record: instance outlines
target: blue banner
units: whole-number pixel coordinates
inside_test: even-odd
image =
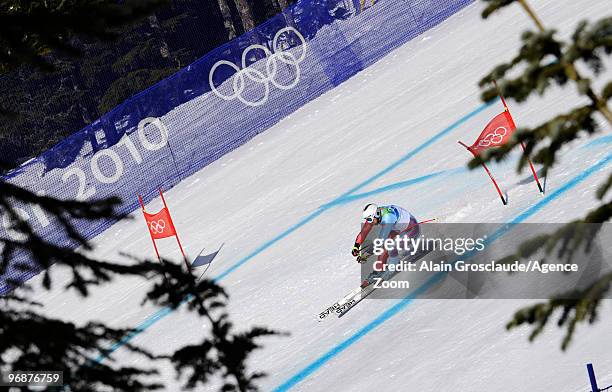
[[[64,199],[92,200],[115,196],[123,200],[117,212],[126,215],[138,207],[137,192],[147,201],[155,197],[158,188],[168,189],[183,179],[253,138],[299,108],[372,64],[396,48],[446,19],[474,0],[364,0],[364,10],[360,9],[360,0],[301,0],[256,28],[214,50],[182,70],[129,99],[87,127],[69,137],[41,155],[9,173],[5,180],[31,190]],[[41,236],[52,242],[73,247],[61,226],[36,205],[19,205],[17,211]],[[0,294],[12,289],[5,281],[11,279],[22,282],[39,272],[25,251],[15,255],[0,284]],[[97,221],[74,221],[76,229],[87,238],[92,238],[113,224],[113,220]],[[10,230],[11,221],[3,214],[0,236],[19,240],[22,234]],[[16,261],[30,263],[34,271],[26,272],[14,267]]]

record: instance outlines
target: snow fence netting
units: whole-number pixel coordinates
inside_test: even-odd
[[[43,194],[64,199],[93,200],[116,196],[122,201],[117,210],[119,215],[126,215],[139,207],[137,193],[147,202],[156,196],[159,188],[167,189],[254,137],[310,101],[333,88],[386,55],[391,51],[443,21],[474,1],[464,0],[366,0],[361,10],[360,0],[302,0],[250,31],[217,48],[185,68],[129,99],[86,127],[6,175],[3,180]],[[72,247],[78,246],[69,239],[59,223],[35,205],[15,205],[17,212],[47,241]],[[30,258],[28,252],[15,252],[0,282],[0,293],[12,290],[7,280],[23,282],[40,272],[40,268]],[[108,219],[99,221],[76,220],[72,222],[79,233],[89,240],[116,222]],[[12,230],[10,218],[3,212],[0,236],[19,241],[23,235]],[[19,263],[28,265],[28,269],[16,268]]]

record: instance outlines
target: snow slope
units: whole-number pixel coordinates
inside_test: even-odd
[[[484,173],[464,170],[469,156],[455,140],[472,141],[491,117],[502,110],[501,104],[481,105],[476,83],[485,72],[517,51],[519,32],[532,25],[516,5],[485,21],[480,20],[481,4],[476,3],[397,50],[343,84],[305,106],[264,133],[205,168],[166,193],[182,241],[193,256],[204,245],[210,251],[226,243],[210,271],[231,294],[230,314],[238,326],[263,325],[292,333],[289,337],[266,338],[264,349],[253,354],[251,368],[266,371],[270,375],[261,381],[262,390],[345,391],[438,391],[584,391],[589,389],[584,364],[594,362],[601,385],[612,384],[612,343],[609,339],[610,302],[606,300],[600,321],[590,328],[580,327],[574,343],[565,354],[560,351],[561,332],[551,327],[533,345],[527,342],[527,329],[507,333],[503,327],[516,309],[534,300],[366,300],[344,318],[317,323],[316,314],[357,285],[360,270],[348,253],[358,229],[361,206],[368,202],[395,203],[410,209],[418,218],[442,217],[449,222],[564,222],[582,215],[585,209],[596,204],[594,191],[612,167],[609,128],[598,144],[580,141],[566,151],[547,183],[547,196],[540,196],[532,182],[521,183],[530,173],[515,174],[513,161],[490,167],[509,192],[510,204],[504,209]],[[36,299],[45,303],[48,312],[79,322],[95,317],[119,328],[142,324],[147,329],[132,341],[159,354],[195,340],[203,332],[200,321],[181,310],[150,319],[157,309],[140,303],[149,282],[124,277],[94,291],[87,301],[61,292],[64,272],[57,267],[53,292],[39,291]],[[126,261],[119,252],[150,258],[153,251],[139,211],[121,221],[95,239],[97,257]],[[541,0],[532,2],[544,21],[566,36],[580,19],[605,15],[610,10],[606,1]],[[571,89],[554,90],[523,105],[509,103],[518,125],[533,125],[580,101]],[[122,364],[141,364],[145,360],[118,349],[112,357]],[[172,241],[161,242],[160,252],[179,261],[179,253]],[[181,390],[169,366],[162,375],[174,390]],[[149,208],[154,211],[162,203],[156,199]]]

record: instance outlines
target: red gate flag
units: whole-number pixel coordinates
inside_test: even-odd
[[[457,142],[462,145],[476,157],[483,151],[487,149],[502,146],[509,140],[516,129],[515,124],[503,96],[499,90],[495,81],[492,81],[497,89],[505,111],[497,115],[487,124],[473,145],[469,146],[460,141]],[[504,198],[500,188],[484,162],[481,162],[481,164],[493,183],[504,205],[508,203]],[[528,156],[526,156],[535,181],[542,195],[544,192],[534,167]],[[524,153],[526,149],[524,143],[520,142]]]
[[[155,214],[150,214],[143,211],[144,216],[152,238],[155,239],[160,239],[165,238],[176,235],[176,231],[168,211],[165,207],[162,210]]]
[[[516,128],[513,120],[506,106],[504,112],[497,115],[489,122],[473,144],[469,147],[459,140],[458,143],[462,145],[476,157],[482,151],[487,149],[501,146],[509,140]],[[480,162],[485,171],[490,178],[503,204],[506,205],[507,201],[504,197],[501,190],[493,176],[484,162]]]
[[[495,116],[486,126],[472,146],[467,149],[475,155],[477,155],[482,151],[490,148],[502,146],[504,144],[509,140],[516,128],[509,111],[505,110],[505,111]]]
[[[160,196],[164,206],[157,214],[150,214],[146,212],[142,198],[139,194],[138,196],[139,200],[153,244],[157,256],[161,263],[161,261],[155,240],[174,236],[176,239],[180,250],[183,256],[184,261],[187,267],[187,270],[191,271],[190,266],[170,215],[169,210],[162,192],[160,188],[159,190]]]

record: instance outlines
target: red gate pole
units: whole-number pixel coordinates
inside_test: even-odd
[[[501,190],[496,181],[487,167],[484,162],[481,162],[481,164],[491,180],[503,204],[503,205],[507,205],[507,201],[504,198]],[[460,141],[458,141],[459,144],[463,146],[469,151],[476,157],[478,157],[471,150],[467,145]]]
[[[499,187],[496,181],[485,164],[483,163],[485,162],[481,162],[481,164],[484,169],[492,181],[500,197],[503,204],[506,205],[507,205],[507,201],[505,200]]]
[[[177,232],[172,219],[164,197],[161,189],[160,187],[159,191],[164,207],[168,212],[169,219],[171,220],[175,232],[175,236],[179,247],[181,252],[186,266],[188,271],[191,272],[191,268],[181,243]]]
[[[151,235],[150,229],[148,226],[147,229],[150,234],[157,257],[160,263],[162,263],[155,240]],[[143,201],[140,195],[138,194],[139,203],[140,203],[143,214],[146,212],[145,209]],[[146,223],[146,218],[145,221]]]
[[[147,231],[149,232],[158,260],[163,267],[163,263],[159,254],[157,246],[155,240],[151,234],[150,228],[148,227],[147,226]],[[163,271],[162,270],[162,274],[164,281],[164,282],[168,290],[170,290],[170,285],[168,281],[167,277]],[[144,215],[146,211],[145,212],[145,207],[141,196],[138,194],[139,203],[140,203],[143,214]],[[145,223],[146,221],[146,215],[145,217]]]
[[[540,192],[544,194],[544,191],[540,183],[539,179],[532,163],[532,162],[529,157],[526,153],[526,149],[524,144],[521,140],[521,146],[524,152],[529,164],[532,174]]]
[[[527,159],[533,176],[536,183],[540,192],[544,194],[544,192],[532,162],[526,152],[526,148],[522,140],[520,144]],[[492,82],[497,90],[505,110],[508,114],[512,123],[513,127],[516,128],[513,118],[511,114],[504,98],[495,80]]]

